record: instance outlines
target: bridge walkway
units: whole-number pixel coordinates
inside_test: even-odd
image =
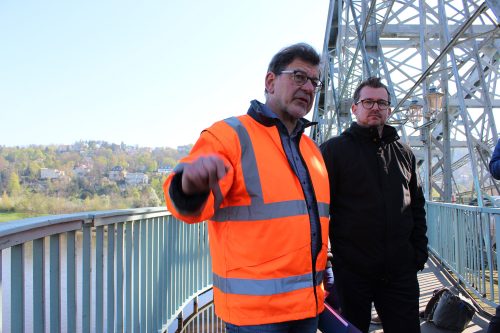
[[[443,271],[444,268],[440,267],[433,259],[429,259],[427,262],[423,271],[419,272],[418,277],[420,288],[420,310],[424,310],[427,303],[430,299],[434,290],[445,286],[448,287],[452,287],[453,283],[446,275]],[[476,313],[468,327],[463,332],[467,333],[480,332],[486,332],[490,319],[483,315]],[[421,321],[421,333],[451,333],[451,331],[438,328],[429,322]],[[383,333],[382,325],[374,325],[372,324],[369,332],[378,333]],[[373,310],[373,315],[376,315],[375,310]]]

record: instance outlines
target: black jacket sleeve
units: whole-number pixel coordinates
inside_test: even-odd
[[[411,240],[416,252],[416,266],[418,270],[422,270],[428,258],[428,251],[427,247],[428,243],[428,239],[426,235],[427,229],[426,221],[425,200],[421,186],[416,173],[416,163],[415,156],[410,151],[412,160],[412,167],[410,184],[411,206],[414,223],[414,228],[411,235]]]
[[[182,171],[175,174],[173,177],[169,190],[169,194],[173,202],[180,213],[188,215],[192,215],[198,213],[202,208],[208,197],[209,192],[191,195],[185,194],[182,189]]]
[[[490,172],[494,179],[500,180],[500,140],[499,140],[496,145],[490,162],[489,165]]]

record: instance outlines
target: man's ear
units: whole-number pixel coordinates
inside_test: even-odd
[[[391,115],[392,111],[393,110],[389,107],[388,106],[387,113],[388,111],[387,117],[389,117]]]
[[[356,115],[357,109],[357,105],[353,103],[351,106],[351,110],[352,114]]]
[[[266,75],[265,80],[265,84],[266,92],[270,94],[274,93],[274,87],[276,78],[276,74],[272,72],[268,72]]]

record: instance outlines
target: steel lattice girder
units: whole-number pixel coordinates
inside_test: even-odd
[[[363,1],[341,1],[331,0],[323,51],[324,60],[323,77],[326,89],[318,93],[313,118],[319,124],[311,130],[311,136],[319,143],[341,132],[349,126],[352,120],[350,109],[354,90],[360,81],[371,76],[380,76],[389,87],[393,109],[390,123],[398,128],[402,138],[412,147],[419,161],[422,179],[425,185],[428,198],[436,197],[436,193],[440,200],[451,201],[453,196],[483,193],[499,193],[498,185],[490,178],[487,166],[493,148],[498,139],[495,120],[500,121],[500,88],[497,84],[499,75],[500,45],[499,10],[495,1]],[[445,94],[443,106],[434,121],[425,121],[415,126],[408,121],[407,107],[413,98],[423,106],[424,114],[429,109],[425,97],[432,85]],[[462,168],[469,168],[473,179],[473,185],[462,187],[456,177],[465,173]],[[477,201],[482,206],[482,194]]]

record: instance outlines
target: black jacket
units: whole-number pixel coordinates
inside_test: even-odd
[[[416,161],[411,149],[398,141],[399,137],[393,127],[385,125],[381,139],[376,128],[364,128],[354,122],[348,130],[322,144],[321,149],[329,175],[331,196],[330,213],[330,235],[333,257],[333,266],[340,265],[363,275],[384,278],[411,272],[415,273],[423,268],[428,256],[427,247],[425,208],[425,199],[416,174]]]

